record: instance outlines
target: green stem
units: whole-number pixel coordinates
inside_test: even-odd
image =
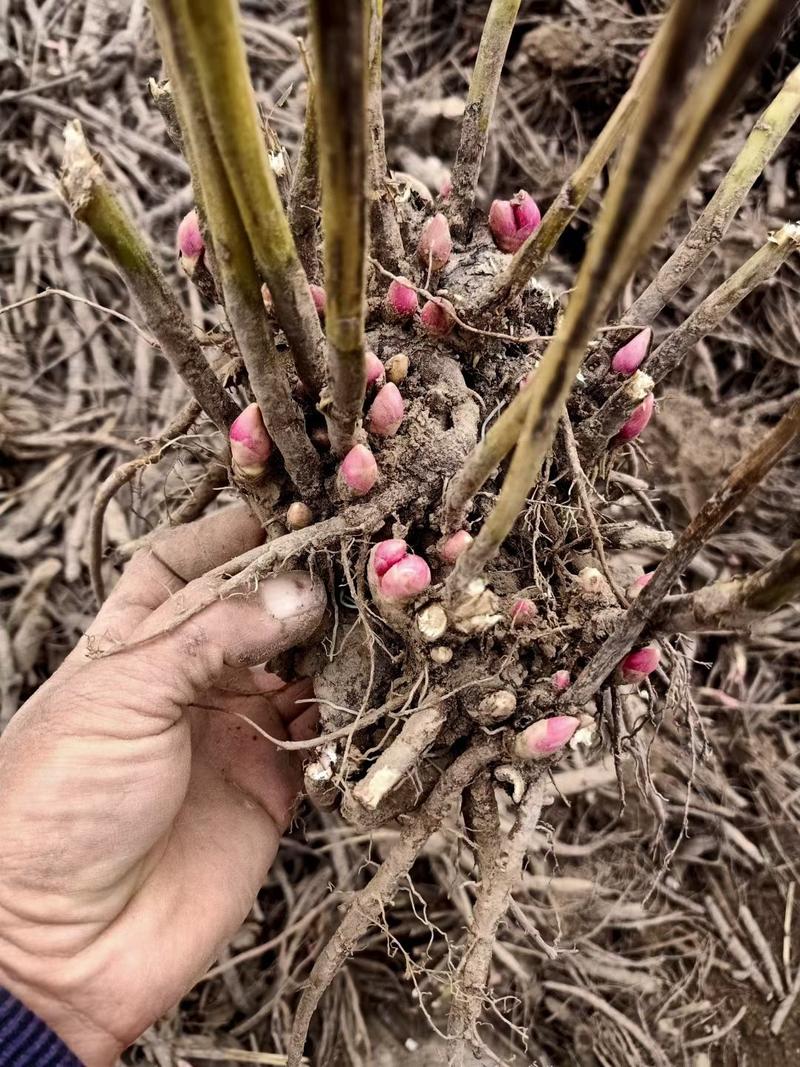
[[[326,323],[329,382],[321,407],[325,412],[332,449],[338,456],[346,453],[353,444],[360,421],[365,391],[365,286],[368,218],[366,204],[368,158],[367,141],[367,60],[368,0],[311,0],[310,13],[318,88],[318,113],[326,291]]]
[[[188,45],[196,61],[197,73],[213,135],[253,251],[254,259],[270,290],[277,319],[285,334],[301,379],[316,397],[323,384],[322,332],[303,269],[300,263],[270,164],[250,79],[240,30],[237,0],[182,0],[187,16]]]
[[[492,0],[481,38],[478,54],[472,76],[461,128],[460,141],[452,173],[452,189],[448,210],[451,229],[454,237],[465,242],[469,236],[474,202],[481,168],[488,140],[488,134],[508,45],[519,9],[521,0]]]
[[[79,120],[74,120],[65,127],[65,144],[61,186],[72,215],[89,226],[112,260],[138,305],[152,334],[160,344],[162,351],[214,424],[225,434],[239,412],[238,406],[222,387],[208,363],[189,323],[144,241],[105,178],[99,165],[91,155]]]

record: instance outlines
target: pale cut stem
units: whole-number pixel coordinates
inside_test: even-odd
[[[213,423],[225,434],[239,412],[238,406],[222,387],[207,362],[190,324],[158,267],[152,254],[105,178],[99,165],[91,155],[79,120],[67,123],[61,186],[72,215],[90,228],[101,243],[130,290],[152,334],[160,344],[162,351]]]
[[[728,279],[705,299],[692,313],[645,361],[642,368],[655,385],[678,367],[687,354],[704,337],[717,327],[722,320],[757,287],[767,281],[800,246],[800,225],[787,224],[769,238],[767,242]],[[632,399],[628,382],[623,382],[596,413],[581,424],[577,437],[580,453],[588,459],[597,459],[608,447],[610,442],[630,416],[638,401]]]
[[[702,264],[712,250],[723,238],[754,184],[800,114],[800,65],[792,72],[775,98],[757,121],[739,154],[701,215],[650,284],[626,311],[620,320],[621,325],[640,326],[650,324]]]
[[[520,0],[492,0],[483,31],[462,121],[460,141],[452,173],[452,189],[448,209],[451,231],[456,239],[466,243],[469,239],[477,187],[488,140],[488,135],[508,45],[520,6]]]
[[[535,231],[516,252],[508,266],[498,273],[477,296],[473,311],[480,316],[490,314],[520,297],[529,281],[535,276],[547,260],[562,235],[586,199],[601,172],[622,141],[641,98],[642,87],[649,65],[646,56],[633,81],[584,159],[563,185]],[[658,43],[658,35],[648,51],[648,58]],[[659,33],[664,33],[665,20]]]
[[[569,691],[570,702],[581,706],[590,699],[621,660],[633,647],[658,610],[672,586],[698,551],[731,515],[785,453],[800,431],[800,400],[797,400],[780,420],[750,452],[739,461],[722,484],[703,506],[656,568],[651,579],[615,625],[613,631],[578,677]]]
[[[383,111],[382,54],[383,0],[370,0],[369,63],[369,130],[371,146],[370,167],[370,242],[373,256],[394,272],[403,273],[407,270],[405,262],[405,252],[393,196],[386,182],[389,176],[385,146],[385,135]]]
[[[319,492],[321,481],[319,458],[306,432],[303,415],[293,399],[287,374],[278,356],[264,306],[252,251],[204,105],[199,83],[199,66],[203,58],[197,56],[189,30],[187,12],[176,0],[154,0],[151,5],[161,48],[175,84],[178,116],[203,198],[216,253],[217,278],[237,345],[245,364],[252,389],[268,430],[282,456],[288,473],[301,493],[312,498]]]
[[[196,65],[203,98],[215,140],[259,270],[270,289],[276,317],[287,338],[300,377],[314,397],[319,394],[324,381],[323,336],[318,317],[281,202],[277,183],[271,168],[250,79],[239,24],[237,0],[170,0],[170,8],[183,14],[193,54],[203,60]]]
[[[554,439],[558,420],[581,364],[587,344],[638,261],[661,228],[668,203],[660,216],[641,217],[650,187],[657,181],[669,135],[674,127],[689,76],[702,51],[705,36],[715,12],[715,4],[698,5],[692,0],[677,0],[653,58],[650,78],[646,79],[642,100],[581,267],[575,289],[554,339],[549,344],[531,381],[522,392],[526,409],[514,455],[496,503],[475,540],[459,558],[448,581],[449,596],[457,598],[493,558],[516,521]],[[510,422],[511,405],[494,426]],[[640,233],[638,242],[631,243],[630,233]],[[672,189],[675,201],[682,190],[679,186]],[[683,146],[673,145],[672,152],[680,152]]]
[[[451,231],[456,239],[466,242],[471,228],[471,219],[480,172],[486,150],[489,130],[509,41],[522,0],[492,0],[484,26],[477,57],[471,80],[461,128],[460,141],[452,173],[452,188],[448,211]]]
[[[800,541],[796,541],[793,545],[773,561],[747,577],[712,584],[694,593],[667,599],[653,621],[653,628],[665,633],[683,633],[728,630],[741,630],[800,597]]]
[[[327,296],[326,313],[327,353],[329,382],[321,406],[326,418],[333,452],[342,456],[352,447],[361,419],[366,383],[365,360],[365,292],[368,219],[366,205],[368,159],[367,138],[367,60],[368,0],[312,0],[309,11],[318,84],[317,93],[324,246],[324,270]]]
[[[316,88],[315,79],[302,41],[300,47],[307,74],[307,94],[304,131],[293,177],[289,202],[289,222],[299,257],[309,280],[316,283],[320,280],[320,267],[317,250],[317,225],[319,218],[319,202],[320,198]]]

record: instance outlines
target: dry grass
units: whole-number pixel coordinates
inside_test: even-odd
[[[493,1032],[485,1038],[503,1063],[634,1065],[665,1062],[767,1065],[800,1058],[800,1027],[794,1014],[773,1038],[768,1029],[780,998],[763,943],[770,947],[783,997],[799,968],[798,829],[800,818],[800,616],[788,607],[747,637],[702,639],[677,649],[667,696],[651,706],[632,697],[612,718],[626,802],[623,811],[613,759],[561,765],[554,832],[541,827],[530,844],[524,887],[499,939],[491,974]],[[143,2],[12,2],[0,7],[0,122],[1,304],[19,303],[51,286],[90,300],[90,305],[52,294],[0,315],[0,725],[59,662],[93,616],[86,551],[90,504],[98,483],[160,431],[187,398],[145,333],[106,309],[133,314],[121,283],[84,231],[75,231],[54,189],[64,121],[79,116],[167,268],[171,266],[175,225],[191,202],[185,166],[170,146],[145,87],[159,65]],[[298,990],[337,919],[337,907],[360,884],[397,835],[392,828],[361,836],[336,818],[311,813],[289,838],[250,918],[212,972],[128,1054],[130,1063],[201,1063],[203,1048],[228,1049],[227,1062],[281,1062],[266,1055],[283,1049]],[[526,186],[547,203],[625,86],[661,4],[629,0],[525,2],[500,100],[502,115],[484,167],[486,191]],[[455,865],[432,841],[383,928],[374,932],[325,997],[316,1032],[314,1064],[401,1064],[406,1041],[414,1063],[442,1062],[425,1015],[437,1026],[447,1014],[451,981],[474,899],[473,858],[465,844]],[[797,266],[754,295],[684,364],[641,457],[642,471],[660,488],[647,499],[668,528],[679,527],[760,420],[780,412],[798,385]],[[485,3],[391,3],[386,51],[387,141],[399,166],[434,184],[456,148],[459,100],[476,46]],[[246,33],[262,107],[291,155],[298,140],[303,101],[293,91],[303,72],[294,37],[304,29],[297,0],[244,3]],[[697,559],[690,578],[697,582],[758,566],[798,534],[796,456]],[[757,187],[731,233],[656,326],[666,330],[760,244],[764,230],[797,216],[798,136],[793,135]],[[200,477],[209,441],[202,425],[119,495],[108,511],[106,541],[116,548],[145,533],[176,509]],[[800,42],[789,35],[739,112],[650,266],[658,263],[716,186],[772,86],[800,59]],[[546,276],[555,289],[567,285],[597,205],[590,197]],[[172,269],[174,283],[199,327],[214,326],[191,287]],[[632,495],[619,517],[635,517],[642,504]]]

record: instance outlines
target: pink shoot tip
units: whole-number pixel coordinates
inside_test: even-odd
[[[450,564],[454,563],[458,558],[469,546],[473,541],[473,537],[465,530],[459,530],[444,540],[439,549],[439,554],[444,562]]]
[[[447,264],[453,248],[448,222],[444,214],[440,212],[425,222],[421,230],[417,251],[418,257],[423,266],[430,266],[433,271],[439,271]]]
[[[309,287],[315,308],[320,317],[324,317],[326,309],[326,290],[321,286],[311,283]]]
[[[653,393],[649,393],[635,410],[617,434],[617,441],[622,442],[633,440],[641,434],[649,423],[653,415],[655,402]]]
[[[387,600],[404,601],[413,599],[425,590],[431,584],[431,575],[429,567],[422,557],[409,554],[406,542],[401,539],[389,539],[378,543],[372,551],[370,564],[376,578],[378,590]]]
[[[520,627],[531,624],[538,615],[538,610],[534,601],[528,598],[520,598],[514,604],[511,611],[511,619],[513,627]]]
[[[423,307],[420,317],[423,328],[429,333],[435,336],[445,336],[451,332],[456,322],[456,314],[455,309],[451,302],[443,298],[436,297],[427,301]]]
[[[406,279],[401,277],[392,280],[387,291],[386,303],[390,312],[399,318],[412,318],[418,310],[418,298],[416,288]]]
[[[260,476],[264,472],[272,450],[272,442],[264,424],[260,409],[257,403],[252,403],[245,408],[232,424],[229,432],[232,462],[237,472],[246,477],[253,478]]]
[[[660,651],[654,646],[647,646],[629,653],[623,660],[620,665],[622,680],[627,683],[639,684],[658,667],[660,659]]]
[[[639,367],[648,353],[652,337],[652,331],[648,326],[634,337],[616,352],[611,363],[611,368],[614,373],[626,376],[633,374]]]
[[[370,450],[364,444],[357,444],[346,454],[340,466],[339,471],[340,484],[348,495],[358,497],[366,495],[374,486],[378,477],[378,468],[375,458]]]
[[[404,414],[404,403],[397,386],[392,383],[388,383],[380,388],[369,410],[368,417],[368,423],[370,432],[380,436],[393,436],[399,428]]]
[[[561,669],[555,672],[551,678],[552,688],[558,692],[564,692],[571,684],[571,676],[569,671]]]
[[[642,590],[647,586],[652,579],[654,572],[648,572],[636,578],[627,590],[628,596],[631,599],[635,599],[640,595]]]
[[[178,227],[177,234],[177,242],[180,255],[190,260],[197,260],[204,251],[204,241],[201,233],[197,211],[193,209],[184,216]]]
[[[382,384],[385,380],[385,367],[381,361],[373,351],[367,351],[365,354],[366,378],[368,387],[375,384]]]
[[[514,739],[514,751],[517,756],[524,759],[541,759],[553,754],[563,747],[572,737],[580,725],[580,719],[573,716],[558,715],[538,721],[527,728]]]
[[[541,221],[541,213],[536,203],[527,192],[521,190],[509,200],[494,200],[490,208],[489,215],[489,227],[496,245],[502,252],[515,253],[530,235],[537,229]]]
[[[395,564],[408,555],[408,547],[405,541],[401,539],[388,539],[378,543],[372,552],[372,565],[376,575],[380,578]]]

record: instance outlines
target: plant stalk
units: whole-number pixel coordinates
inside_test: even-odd
[[[314,75],[303,42],[299,42],[307,76],[307,95],[303,136],[293,177],[289,201],[289,222],[299,257],[309,280],[316,283],[320,281],[320,266],[317,253],[317,225],[319,218],[319,204],[320,198],[316,86]]]

